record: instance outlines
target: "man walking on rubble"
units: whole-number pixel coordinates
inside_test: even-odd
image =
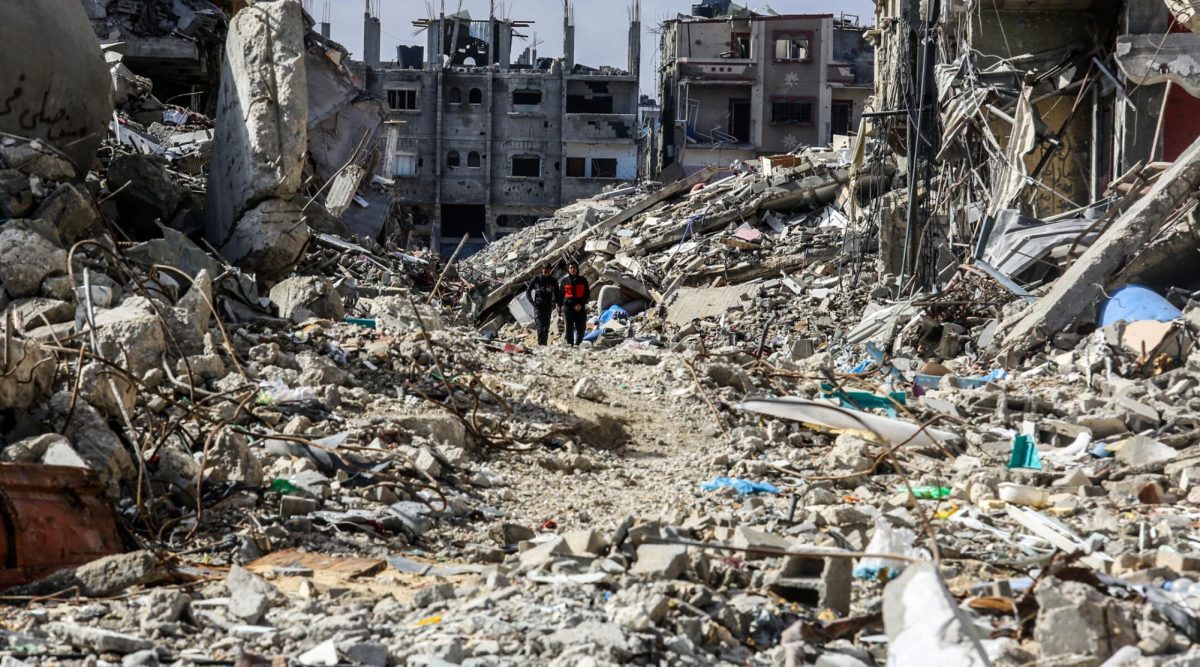
[[[552,275],[553,266],[549,264],[543,266],[541,274],[533,279],[529,284],[526,291],[526,295],[535,310],[535,323],[539,345],[543,346],[547,344],[552,313],[556,305],[561,311],[562,305],[562,296],[559,291],[558,286]]]
[[[568,266],[568,276],[562,281],[562,306],[565,310],[566,332],[566,340],[569,345],[578,346],[584,339],[587,317],[587,303],[590,297],[589,285],[587,280],[579,275],[579,266],[577,262],[571,262]]]

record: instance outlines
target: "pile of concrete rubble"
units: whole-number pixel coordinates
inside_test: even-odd
[[[197,35],[225,41],[212,116],[157,100],[158,81],[132,73],[118,52],[72,53],[116,91],[116,109],[85,120],[88,143],[48,126],[0,134],[0,448],[4,664],[469,665],[741,664],[1184,665],[1200,661],[1200,550],[1195,525],[1200,499],[1199,303],[1161,262],[1196,248],[1199,142],[1093,229],[1077,229],[1079,252],[1058,254],[1044,285],[1022,285],[984,261],[950,265],[937,292],[910,292],[886,270],[892,247],[868,211],[905,184],[888,158],[866,169],[853,151],[806,149],[664,183],[628,184],[577,204],[450,267],[387,242],[388,217],[367,219],[360,198],[388,196],[371,174],[380,102],[357,92],[341,64],[346,51],[314,34],[298,2],[261,0],[231,16],[209,2],[173,5],[220,21]],[[594,286],[592,341],[582,349],[533,348],[524,285],[542,266],[578,260]],[[94,28],[146,31],[168,3],[88,3]]]

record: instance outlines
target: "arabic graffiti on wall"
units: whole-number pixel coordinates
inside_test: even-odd
[[[0,126],[15,120],[15,126],[9,125],[12,129],[18,129],[33,136],[42,136],[53,144],[65,140],[82,138],[88,134],[87,126],[82,122],[75,122],[70,111],[64,105],[54,109],[50,101],[50,90],[43,91],[39,98],[35,94],[29,94],[26,89],[27,73],[22,73],[17,76],[16,84],[10,89],[0,89]]]

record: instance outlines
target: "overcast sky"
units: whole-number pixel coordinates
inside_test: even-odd
[[[628,0],[575,0],[576,30],[576,62],[590,66],[609,65],[625,67],[627,63]],[[516,20],[535,21],[527,31],[531,41],[534,31],[541,44],[538,48],[539,56],[557,57],[562,55],[562,0],[496,0],[497,13]],[[435,12],[439,10],[440,0],[372,0],[372,4],[379,3],[382,26],[381,58],[386,61],[394,61],[398,44],[425,44],[425,34],[414,34],[413,20],[428,16],[427,4],[433,5]],[[354,58],[361,58],[362,50],[364,0],[308,0],[314,17],[320,22],[325,4],[330,6],[332,37],[352,52]],[[642,91],[652,95],[655,84],[654,72],[658,64],[656,38],[652,31],[657,23],[681,13],[689,13],[694,0],[642,0],[643,46]],[[769,3],[758,0],[742,1],[738,3],[761,9],[767,5],[780,13],[806,13],[857,14],[863,23],[872,23],[874,2],[870,0],[775,0]],[[489,0],[461,0],[462,8],[470,11],[474,19],[486,18],[489,8]],[[530,40],[514,40],[513,59],[529,44]],[[446,13],[453,13],[459,7],[459,0],[445,0]]]

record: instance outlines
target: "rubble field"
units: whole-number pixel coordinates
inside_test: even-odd
[[[377,162],[384,103],[356,89],[343,48],[319,35],[300,3],[284,0],[243,3],[65,0],[26,10],[30,22],[52,12],[83,38],[64,58],[76,72],[101,71],[100,91],[82,102],[47,83],[46,103],[82,125],[81,134],[0,127],[0,553],[0,667],[27,665],[464,665],[701,665],[1200,666],[1200,285],[1174,265],[1200,248],[1200,142],[1131,181],[1113,180],[1094,218],[1041,221],[1011,196],[998,204],[979,246],[946,239],[935,261],[926,234],[909,250],[894,232],[910,170],[879,135],[701,170],[674,181],[617,184],[454,262],[414,245],[397,206],[382,207],[373,234],[355,233],[363,195],[389,202],[387,179],[368,177]],[[90,40],[90,28],[112,39],[182,39],[216,58],[203,112],[168,101],[179,80],[135,74],[122,51]],[[546,265],[561,279],[572,260],[592,285],[589,334],[581,347],[566,346],[556,316],[549,345],[538,347],[525,285]],[[935,275],[906,274],[908,250]]]

